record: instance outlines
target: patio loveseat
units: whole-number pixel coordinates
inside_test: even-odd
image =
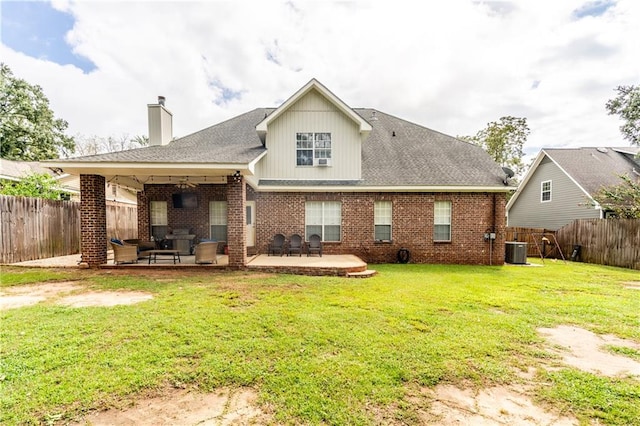
[[[156,248],[155,243],[151,241],[142,241],[139,239],[134,239],[120,240],[113,237],[110,242],[114,252],[114,263],[124,263],[137,262],[138,259],[148,257],[151,250]]]
[[[147,251],[154,250],[157,248],[154,241],[145,241],[138,239],[127,239],[123,241],[124,245],[133,245],[137,246],[138,258],[147,257],[148,255]]]

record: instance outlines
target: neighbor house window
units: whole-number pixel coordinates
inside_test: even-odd
[[[331,158],[331,133],[296,133],[296,166],[317,166],[330,165]]]
[[[305,238],[308,242],[310,235],[316,234],[320,236],[323,241],[340,241],[341,229],[341,202],[307,202],[305,208]]]
[[[211,239],[215,239],[217,241],[227,241],[227,201],[210,201],[209,206],[210,237]]]
[[[434,241],[451,241],[451,201],[436,201],[434,204]]]
[[[376,201],[374,204],[374,226],[375,230],[374,235],[375,240],[380,241],[391,241],[392,217],[392,201]]]
[[[541,184],[541,202],[546,202],[551,201],[552,181],[548,180],[550,181],[543,181]]]
[[[168,231],[168,226],[167,203],[166,201],[150,201],[150,216],[151,234],[155,240],[164,240]]]

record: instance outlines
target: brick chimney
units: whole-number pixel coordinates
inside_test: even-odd
[[[165,106],[165,96],[158,96],[158,104],[148,104],[149,146],[160,145],[167,145],[173,139],[172,130],[172,114]]]

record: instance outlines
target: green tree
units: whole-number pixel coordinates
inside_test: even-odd
[[[604,187],[593,197],[601,206],[603,210],[612,211],[618,218],[633,218],[640,219],[640,181],[632,179],[629,175],[621,175],[620,177],[623,181],[621,184],[608,187]]]
[[[625,122],[620,128],[623,137],[635,145],[640,145],[640,86],[617,86],[618,96],[610,100],[605,104],[609,115],[617,115]]]
[[[481,130],[474,136],[463,136],[459,138],[473,143],[480,146],[500,165],[511,168],[518,176],[523,170],[523,166],[522,157],[524,156],[523,147],[530,132],[526,119],[509,116],[505,116],[500,118],[498,122],[492,122],[488,123],[486,128]]]
[[[59,189],[58,183],[54,177],[46,173],[33,173],[25,176],[19,181],[15,182],[3,183],[0,188],[0,194],[5,195],[20,196],[58,200],[67,197],[63,196],[66,192]]]
[[[0,63],[0,157],[11,160],[34,161],[56,158],[61,155],[67,156],[74,151],[74,139],[64,134],[69,124],[64,120],[55,118],[48,101],[40,86],[30,84],[24,80],[15,77],[7,65]]]

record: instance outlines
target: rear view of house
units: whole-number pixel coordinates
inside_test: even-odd
[[[83,211],[87,218],[83,236],[83,256],[92,266],[106,262],[106,241],[100,217],[104,196],[104,181],[120,183],[138,191],[139,238],[161,240],[180,232],[190,240],[215,239],[228,245],[230,266],[245,267],[248,255],[267,252],[270,240],[276,234],[299,234],[307,241],[312,234],[320,235],[325,254],[355,254],[370,262],[395,262],[400,249],[408,250],[412,263],[502,264],[504,258],[505,194],[513,189],[506,185],[503,170],[479,147],[374,109],[351,108],[314,78],[277,108],[258,108],[187,136],[172,140],[172,116],[162,100],[149,106],[150,146],[141,149],[56,161],[48,165],[81,176]]]

